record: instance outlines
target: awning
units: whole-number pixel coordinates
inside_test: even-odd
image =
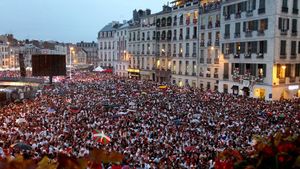
[[[231,89],[234,90],[238,90],[240,88],[238,86],[234,85],[233,85]]]

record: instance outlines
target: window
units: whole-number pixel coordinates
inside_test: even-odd
[[[298,0],[293,0],[293,14],[298,14]]]
[[[235,36],[237,37],[238,36],[239,38],[240,34],[241,24],[240,23],[236,23],[235,26]]]
[[[268,28],[268,19],[263,19],[261,20],[260,21],[259,30],[262,31],[269,29]]]
[[[189,51],[190,47],[189,48],[189,43],[186,43],[186,55],[189,55]]]
[[[230,37],[230,24],[226,24],[225,27],[225,37]]]
[[[267,53],[267,41],[260,41],[259,44],[259,52],[260,54]]]
[[[173,55],[176,56],[174,54],[176,54],[176,44],[173,45]]]
[[[289,19],[287,18],[279,18],[279,25],[278,23],[279,28],[278,26],[279,30],[281,30],[283,32],[288,30],[289,28]]]
[[[296,41],[292,41],[291,44],[291,55],[296,55],[296,50],[297,44],[296,46]]]
[[[186,39],[189,39],[190,35],[190,28],[188,26],[186,29]]]
[[[193,45],[193,57],[196,57],[196,51],[197,43],[194,42]]]
[[[295,67],[295,76],[298,76],[299,78],[300,74],[300,64],[296,64]]]
[[[288,0],[282,0],[282,12],[287,13],[288,13]]]
[[[286,41],[284,40],[282,40],[280,44],[280,55],[286,55]]]
[[[292,33],[297,33],[297,19],[292,19]]]
[[[259,5],[258,14],[266,13],[265,12],[265,0],[260,0]]]

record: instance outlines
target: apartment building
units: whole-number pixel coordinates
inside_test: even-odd
[[[109,23],[98,32],[98,46],[99,44],[98,51],[99,63],[98,65],[105,67],[113,67],[114,63],[114,60],[116,60],[115,47],[116,47],[115,42],[115,36],[117,29],[121,26],[123,25],[118,22],[114,21],[110,23]]]
[[[116,32],[115,40],[117,47],[115,48],[116,58],[114,62],[114,73],[122,77],[128,77],[129,56],[128,51],[128,40],[129,38],[128,33],[129,23],[128,25],[127,21],[124,21],[122,26],[120,26]]]
[[[220,20],[221,6],[221,2],[218,0],[213,0],[209,1],[201,1],[199,12],[199,57],[198,64],[199,70],[198,87],[204,90],[209,90],[218,91],[218,84],[220,77],[220,72],[219,60],[221,52],[220,41],[221,36],[220,35],[220,28],[221,24]]]
[[[198,17],[200,1],[199,0],[187,1],[178,0],[173,2],[171,17],[167,18],[168,22],[171,22],[172,29],[168,32],[168,36],[173,34],[172,39],[171,49],[172,55],[171,67],[172,75],[172,83],[181,86],[187,86],[198,87],[198,77],[197,75],[199,71],[198,63],[199,49],[199,22]]]
[[[98,44],[93,41],[94,42],[85,42],[81,41],[81,42],[76,44],[77,47],[81,48],[85,51],[87,55],[86,59],[86,63],[89,64],[94,65],[96,67],[98,63]]]
[[[220,63],[223,76],[219,83],[219,91],[231,93],[238,95],[242,95],[270,100],[277,100],[281,98],[291,98],[299,95],[300,73],[300,56],[299,58],[300,48],[299,35],[297,32],[299,29],[299,13],[298,9],[299,7],[298,0],[227,0],[222,3],[221,14],[221,31],[222,55]]]

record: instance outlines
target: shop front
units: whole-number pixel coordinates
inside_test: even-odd
[[[152,80],[152,74],[153,76],[152,72],[148,71],[140,71],[141,79],[142,80]]]
[[[135,79],[140,80],[141,78],[140,70],[138,69],[129,69],[127,70],[128,72],[128,78],[131,79]]]

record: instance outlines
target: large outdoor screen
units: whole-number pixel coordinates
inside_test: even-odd
[[[40,54],[38,55],[32,55],[32,75],[35,76],[65,76],[66,74],[66,56],[64,55],[50,55]]]

